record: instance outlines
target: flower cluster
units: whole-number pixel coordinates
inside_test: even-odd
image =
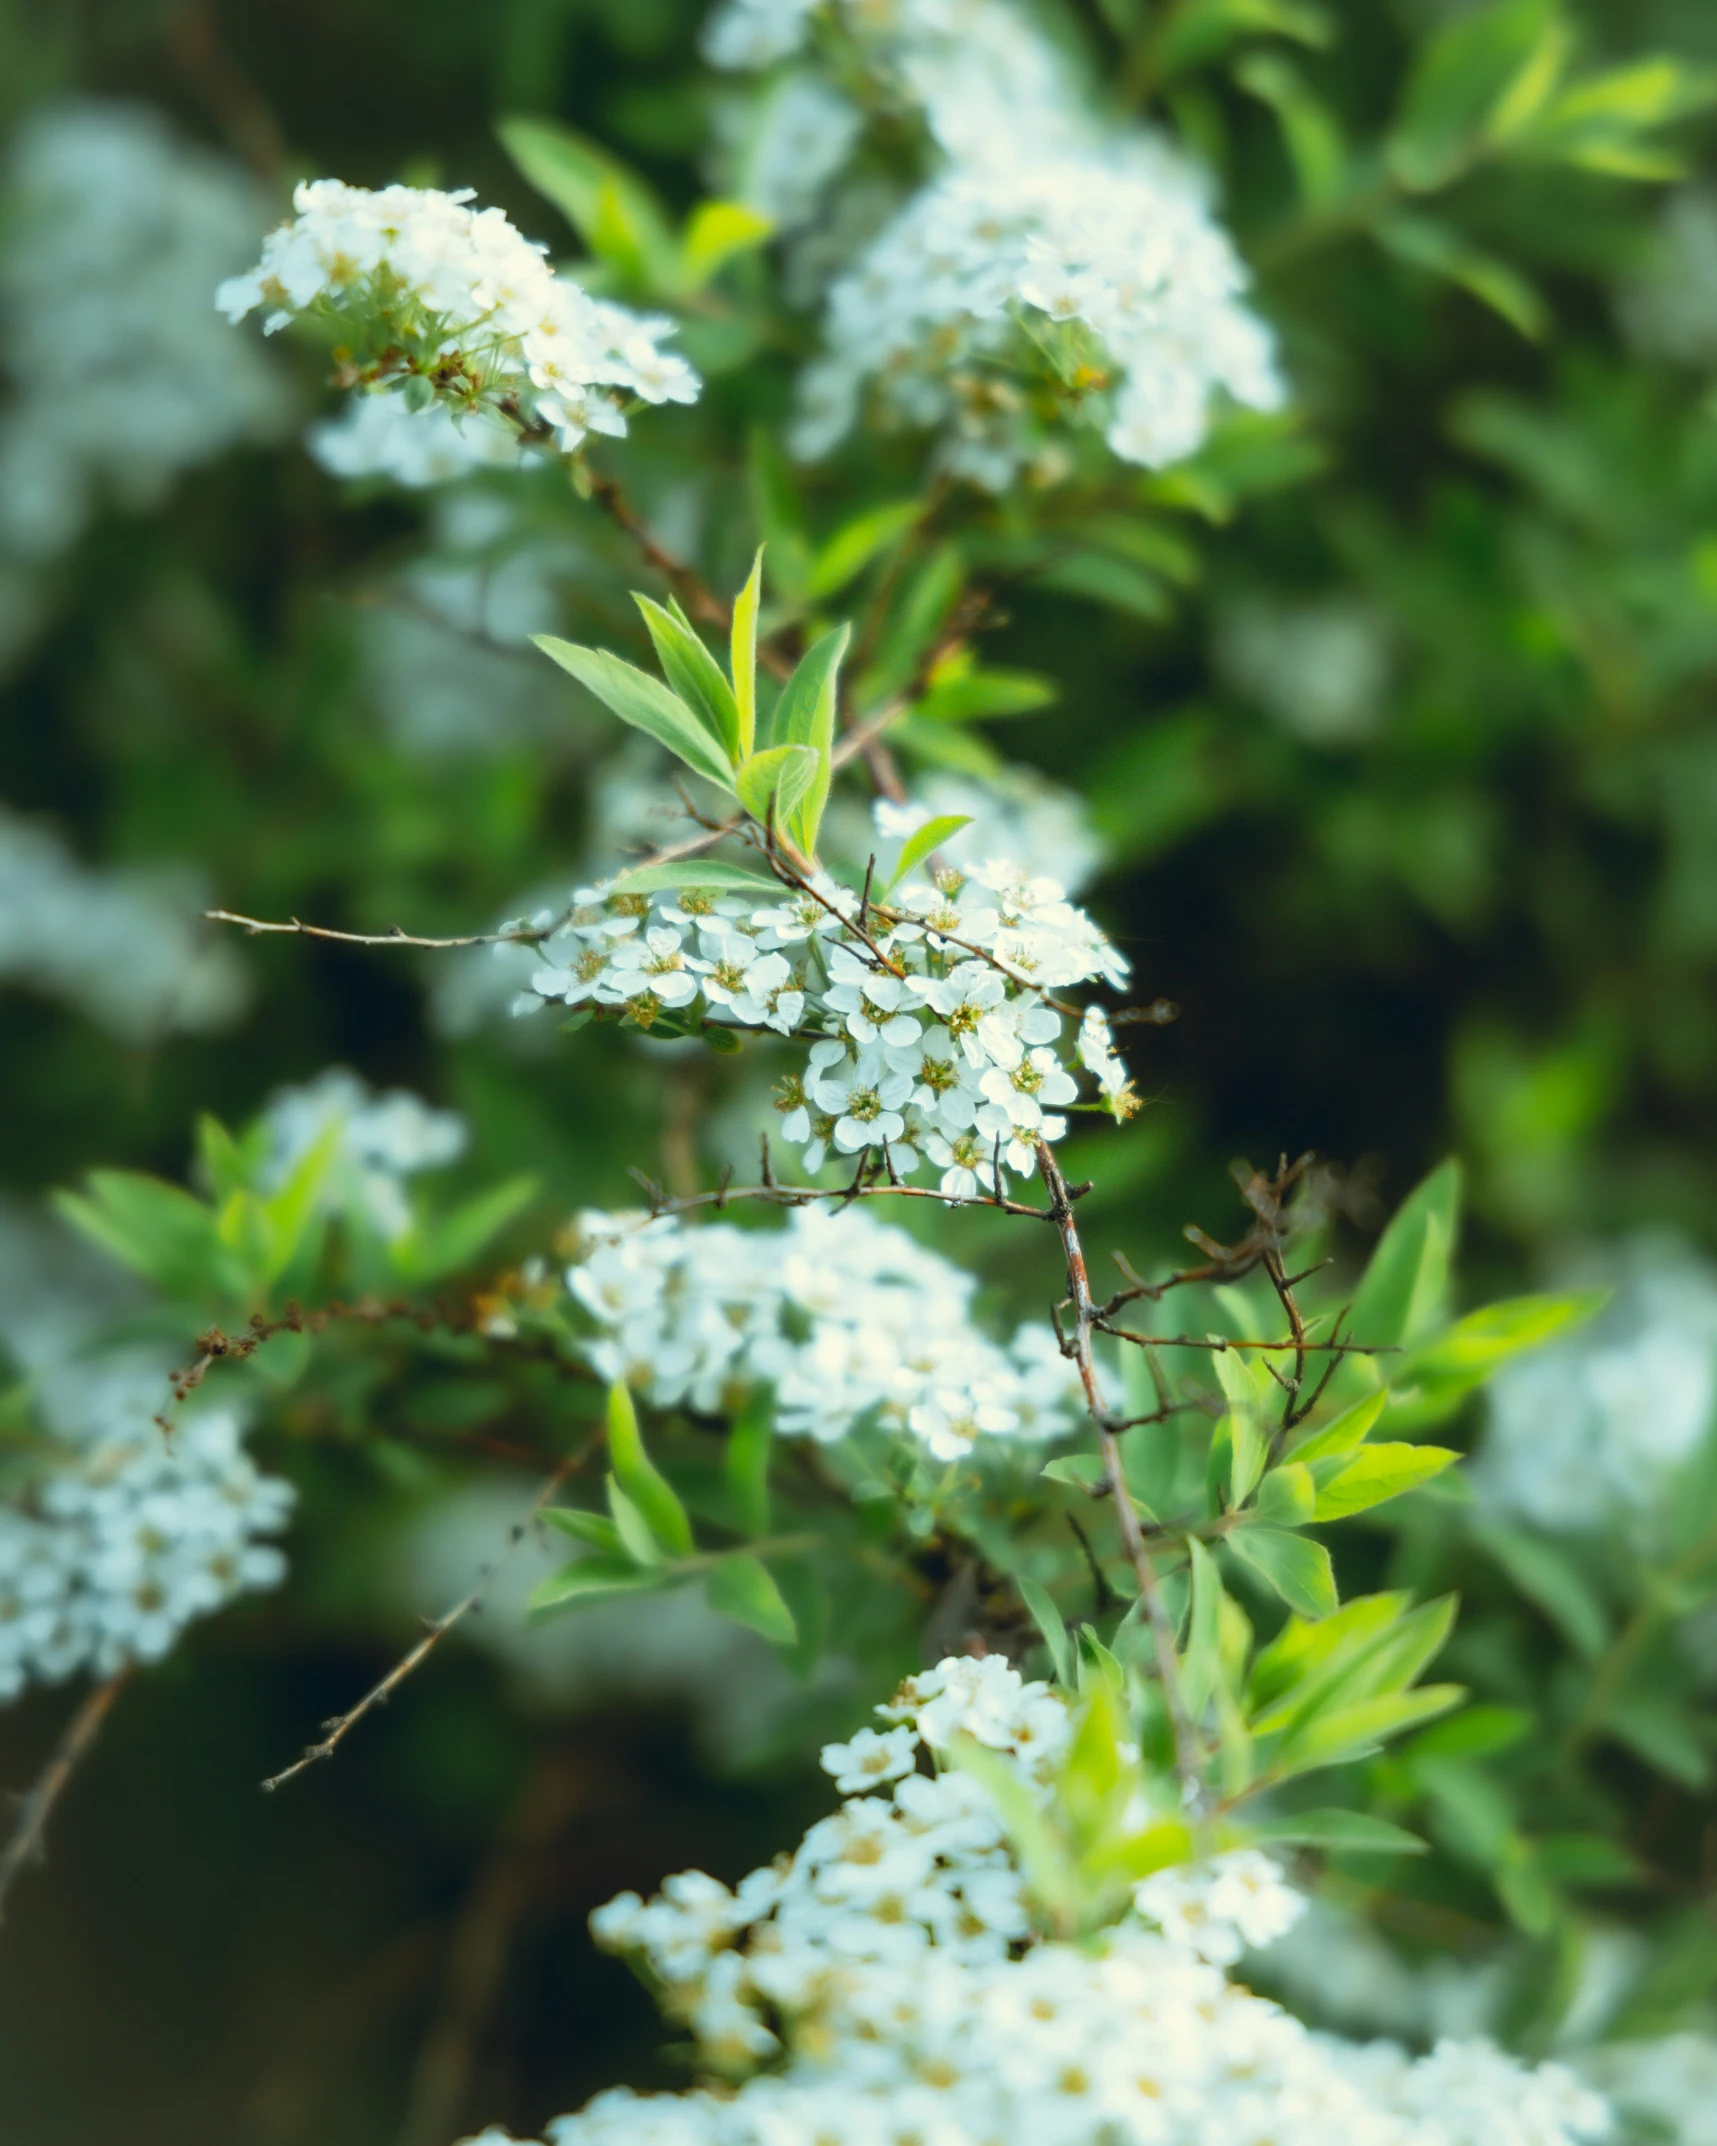
[[[221,284],[216,305],[235,322],[262,308],[269,333],[310,312],[334,319],[357,352],[347,368],[351,384],[397,388],[407,416],[450,415],[465,426],[502,425],[508,431],[552,438],[569,453],[591,432],[624,434],[627,398],[653,403],[695,401],[699,379],[684,359],[659,347],[674,324],[595,299],[553,271],[540,247],[525,240],[498,209],[474,209],[469,189],[453,193],[396,185],[373,191],[327,178],[298,186],[295,218],[269,235],[258,266]],[[379,467],[399,467],[402,450],[391,421],[368,443]],[[335,455],[348,474],[362,467],[358,436],[348,434]],[[492,445],[478,443],[470,460],[493,459]],[[437,437],[447,453],[444,422]]]
[[[778,1430],[830,1442],[870,1416],[917,1440],[936,1460],[958,1460],[982,1436],[1043,1440],[1066,1432],[1080,1407],[1075,1377],[1046,1325],[1024,1325],[1004,1348],[973,1324],[973,1278],[862,1211],[792,1210],[782,1231],[742,1229],[723,1223],[689,1227],[673,1217],[586,1214],[580,1221],[581,1249],[567,1276],[570,1290],[601,1330],[588,1355],[605,1378],[628,1380],[659,1406],[731,1411],[760,1386],[773,1388]]]
[[[825,10],[810,0],[728,0],[706,31],[706,52],[720,66],[758,68],[799,52],[826,19],[842,54],[857,54],[875,100],[918,114],[945,162],[829,290],[825,353],[803,376],[795,446],[808,458],[824,454],[852,429],[867,398],[878,423],[943,434],[946,467],[974,483],[999,492],[1026,466],[1046,479],[1066,464],[1060,428],[1096,426],[1118,458],[1155,467],[1184,457],[1201,443],[1217,391],[1256,408],[1274,408],[1283,397],[1269,332],[1241,302],[1246,273],[1227,235],[1212,218],[1200,176],[1153,136],[1098,127],[1058,53],[1007,0],[841,0]],[[758,117],[765,145],[786,95],[778,85]],[[852,124],[829,132],[838,145],[854,139]],[[814,73],[787,78],[818,86]]]
[[[262,1118],[268,1150],[262,1174],[265,1189],[276,1189],[301,1159],[336,1126],[339,1132],[320,1196],[326,1210],[341,1212],[390,1243],[405,1234],[413,1219],[403,1180],[420,1172],[446,1166],[462,1154],[469,1136],[464,1121],[455,1113],[435,1110],[407,1091],[397,1090],[375,1095],[356,1074],[336,1066],[298,1087],[279,1090],[271,1099]]]
[[[778,1091],[782,1130],[814,1173],[828,1156],[884,1158],[901,1177],[934,1165],[948,1197],[971,1197],[1004,1166],[1022,1176],[1035,1169],[1035,1143],[1062,1138],[1079,1079],[1058,1049],[1064,1019],[1047,995],[1097,978],[1119,987],[1129,965],[1057,883],[993,860],[911,883],[860,918],[861,898],[821,873],[771,903],[744,896],[691,893],[651,897],[595,888],[581,890],[547,941],[518,1011],[542,1002],[612,1009],[649,1028],[665,1014],[731,1028],[760,1028],[810,1041],[807,1064]],[[1112,1051],[1093,1070],[1110,1111],[1125,1117],[1133,1098]]]
[[[1686,1251],[1648,1239],[1621,1248],[1593,1270],[1617,1287],[1609,1304],[1583,1328],[1505,1366],[1489,1390],[1489,1426],[1471,1478],[1489,1504],[1553,1531],[1576,1532],[1645,1525],[1709,1432],[1717,1405],[1717,1271]]]
[[[1445,2044],[1418,2062],[1386,2044],[1364,2049],[1314,2036],[1281,2009],[1228,1982],[1209,1954],[1131,1915],[1102,1942],[1084,1949],[1035,1939],[1026,1889],[987,1796],[968,1775],[924,1773],[921,1760],[963,1734],[1006,1756],[1038,1793],[1072,1720],[1067,1698],[995,1661],[950,1660],[908,1684],[883,1714],[895,1725],[826,1749],[823,1762],[850,1800],[811,1830],[796,1853],[729,1889],[699,1872],[681,1874],[651,1903],[627,1893],[592,1917],[599,1942],[639,1956],[673,2016],[691,2026],[710,2065],[748,2079],[733,2092],[644,2097],[616,2090],[547,2128],[553,2146],[892,2146],[931,2138],[950,2146],[1089,2146],[1326,2146],[1567,2146],[1606,2127],[1605,2105],[1558,2066],[1527,2070],[1486,2045]],[[1241,1928],[1280,1928],[1286,1893],[1263,1858],[1238,1856],[1183,1880],[1179,1904],[1204,1900],[1203,1937],[1229,1914]],[[469,2146],[501,2146],[506,2134],[491,2130]]]
[[[1162,148],[1141,139],[953,168],[913,199],[829,293],[826,354],[805,373],[795,445],[807,457],[823,454],[851,429],[869,392],[880,424],[943,432],[948,467],[977,484],[1000,491],[1027,462],[1049,472],[1056,449],[1049,423],[1067,418],[1099,426],[1113,454],[1152,467],[1183,458],[1202,441],[1215,390],[1256,408],[1273,408],[1282,398],[1269,333],[1239,301],[1246,274],[1230,242],[1210,216],[1192,175]]]
[[[201,906],[194,880],[170,867],[103,872],[79,862],[56,835],[0,808],[0,980],[17,982],[62,1000],[95,1023],[130,1042],[146,1042],[174,1031],[200,1032],[221,1027],[241,1010],[245,995],[244,971],[230,947],[213,941],[198,917]]]
[[[44,110],[18,133],[8,160],[5,247],[0,253],[0,313],[13,396],[0,423],[0,549],[26,559],[50,559],[70,546],[104,495],[127,507],[151,505],[180,470],[208,461],[239,440],[273,435],[287,414],[284,381],[258,351],[235,344],[206,310],[208,287],[244,260],[267,224],[262,194],[236,165],[177,141],[156,114],[132,106],[89,103]]]
[[[260,1475],[241,1448],[239,1420],[228,1410],[208,1410],[188,1417],[168,1437],[150,1417],[162,1391],[159,1369],[89,1372],[107,1385],[99,1401],[109,1427],[87,1442],[56,1449],[54,1458],[16,1501],[0,1506],[0,1699],[11,1698],[30,1680],[56,1681],[84,1668],[101,1675],[164,1656],[187,1625],[245,1591],[274,1585],[286,1570],[281,1552],[263,1539],[283,1527],[293,1499],[290,1485]]]

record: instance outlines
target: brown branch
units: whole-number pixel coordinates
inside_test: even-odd
[[[74,1711],[45,1769],[21,1801],[13,1832],[0,1858],[0,1921],[10,1888],[24,1868],[42,1855],[48,1822],[73,1773],[94,1742],[108,1714],[131,1673],[129,1665],[93,1688]]]
[[[1108,1336],[1144,1347],[1182,1347],[1221,1353],[1236,1350],[1336,1355],[1398,1353],[1398,1345],[1370,1344],[1336,1340],[1321,1342],[1307,1338],[1270,1340],[1248,1338],[1234,1339],[1218,1336],[1142,1334],[1110,1324],[1103,1310],[1097,1310],[1092,1324]]]
[[[325,941],[368,947],[395,946],[442,951],[497,944],[537,944],[551,935],[556,926],[526,927],[515,930],[441,937],[428,937],[407,933],[397,925],[382,933],[359,933],[304,923],[295,917],[285,921],[263,920],[221,909],[203,911],[204,920],[237,926],[252,936],[267,934],[300,936]]]
[[[726,634],[732,632],[732,607],[715,594],[691,565],[669,552],[654,538],[645,522],[627,500],[617,478],[590,475],[589,496],[631,540],[646,563],[662,577],[681,599],[690,615]],[[758,660],[775,678],[786,679],[794,666],[765,641],[759,641]]]
[[[1122,1544],[1131,1566],[1150,1634],[1183,1796],[1189,1809],[1203,1807],[1204,1789],[1197,1731],[1185,1703],[1175,1630],[1126,1480],[1116,1428],[1096,1376],[1090,1339],[1098,1317],[1090,1288],[1088,1270],[1067,1183],[1048,1143],[1040,1137],[1036,1144],[1038,1168],[1062,1244],[1074,1329],[1061,1346],[1078,1371],[1115,1509]]]
[[[502,1548],[480,1574],[472,1590],[439,1617],[429,1622],[424,1636],[347,1712],[325,1722],[323,1739],[307,1746],[299,1759],[260,1785],[270,1794],[316,1763],[332,1758],[342,1740],[369,1712],[386,1702],[456,1625],[481,1606],[492,1584],[528,1531],[530,1524],[563,1482],[582,1464],[596,1442],[591,1440],[561,1461],[540,1486],[525,1517],[513,1525]]]
[[[771,1180],[756,1185],[736,1187],[730,1185],[682,1197],[670,1196],[658,1183],[637,1170],[628,1171],[647,1196],[651,1219],[749,1199],[788,1208],[822,1200],[845,1204],[861,1198],[893,1196],[935,1201],[951,1208],[987,1208],[1040,1221],[1054,1220],[1053,1210],[993,1194],[949,1195],[936,1188],[915,1186],[897,1182],[856,1180],[848,1185],[836,1187],[784,1185]]]

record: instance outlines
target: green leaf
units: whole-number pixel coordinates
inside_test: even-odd
[[[711,1569],[705,1585],[710,1605],[718,1614],[757,1632],[776,1646],[793,1646],[798,1636],[796,1622],[772,1575],[757,1556],[740,1551],[721,1558]]]
[[[1609,1641],[1610,1619],[1603,1602],[1574,1560],[1546,1540],[1487,1516],[1474,1525],[1474,1538],[1519,1590],[1555,1623],[1577,1651],[1594,1660],[1601,1655]]]
[[[1124,615],[1156,623],[1170,617],[1174,604],[1160,579],[1130,561],[1097,551],[1080,551],[1054,565],[1039,577],[1042,586],[1056,593],[1091,602]]]
[[[1310,1435],[1293,1448],[1292,1457],[1297,1462],[1307,1463],[1350,1452],[1363,1443],[1381,1415],[1389,1397],[1385,1390],[1379,1389],[1345,1410],[1326,1426]]]
[[[1200,1720],[1222,1676],[1221,1629],[1224,1592],[1215,1560],[1201,1542],[1189,1538],[1188,1547],[1191,1580],[1189,1621],[1182,1665],[1183,1692],[1187,1709],[1194,1721]]]
[[[1347,1328],[1357,1342],[1368,1345],[1394,1345],[1413,1340],[1438,1318],[1444,1301],[1457,1225],[1461,1182],[1459,1165],[1451,1158],[1425,1179],[1401,1205],[1377,1244],[1353,1302]]]
[[[1450,1710],[1465,1697],[1464,1686],[1438,1685],[1382,1695],[1318,1715],[1281,1748],[1267,1770],[1277,1779],[1322,1767],[1348,1763],[1375,1750],[1392,1737]]]
[[[550,1506],[542,1509],[538,1517],[547,1525],[587,1545],[611,1559],[620,1559],[622,1551],[621,1537],[615,1521],[607,1516],[576,1508]]]
[[[1059,1456],[1046,1463],[1039,1472],[1042,1479],[1091,1492],[1106,1480],[1103,1464],[1096,1455],[1083,1453]]]
[[[617,1484],[641,1513],[654,1537],[672,1556],[692,1555],[694,1543],[690,1521],[676,1493],[650,1460],[645,1450],[630,1389],[617,1381],[609,1387],[606,1412],[608,1447]]]
[[[730,643],[732,682],[737,714],[737,758],[748,759],[755,747],[756,719],[756,651],[757,621],[761,598],[761,578],[763,546],[758,548],[750,575],[733,603]]]
[[[1599,1290],[1569,1296],[1535,1295],[1500,1301],[1467,1314],[1443,1333],[1408,1354],[1390,1373],[1390,1384],[1397,1387],[1458,1385],[1465,1392],[1488,1378],[1507,1361],[1587,1321],[1608,1301],[1609,1291]]]
[[[181,1188],[136,1171],[100,1170],[89,1173],[87,1194],[58,1193],[53,1202],[60,1216],[87,1238],[171,1296],[196,1300],[246,1293],[246,1270],[221,1240],[215,1212]]]
[[[612,1473],[606,1477],[606,1493],[618,1541],[627,1556],[641,1566],[659,1566],[663,1561],[662,1547],[640,1507],[622,1489]]]
[[[1276,52],[1259,52],[1246,55],[1233,70],[1236,82],[1275,111],[1298,184],[1301,200],[1310,208],[1324,207],[1339,198],[1347,175],[1348,153],[1340,125],[1328,107],[1312,93],[1297,69]]]
[[[539,1584],[529,1598],[528,1607],[532,1613],[540,1613],[609,1595],[648,1591],[663,1584],[660,1571],[641,1568],[632,1562],[593,1556],[573,1562]]]
[[[1248,36],[1276,35],[1317,46],[1329,43],[1334,30],[1326,10],[1303,0],[1181,0],[1181,4],[1164,11],[1152,54],[1156,79],[1166,81],[1217,59],[1237,41]]]
[[[1253,1822],[1247,1829],[1252,1838],[1263,1842],[1319,1848],[1330,1852],[1421,1855],[1428,1852],[1427,1844],[1416,1835],[1370,1814],[1337,1808],[1311,1810],[1276,1819]]]
[[[677,605],[670,612],[637,591],[633,593],[669,685],[680,700],[698,716],[707,732],[731,761],[741,758],[738,709],[729,679]]]
[[[671,290],[679,280],[680,251],[654,195],[640,178],[605,149],[563,124],[535,118],[511,117],[500,121],[496,133],[523,178],[558,208],[594,252],[640,281]]]
[[[804,745],[816,752],[818,764],[814,780],[784,828],[805,856],[814,857],[817,837],[830,788],[839,667],[850,636],[850,627],[844,624],[821,637],[805,653],[782,692],[773,716],[772,735],[776,745]]]
[[[682,890],[755,895],[778,901],[782,893],[781,882],[745,868],[706,858],[690,858],[635,868],[618,874],[611,886],[614,892],[644,893],[668,890]]]
[[[908,874],[962,828],[971,824],[972,815],[951,814],[933,817],[907,837],[895,867],[883,891],[890,892],[904,881]]]
[[[775,232],[774,220],[756,209],[740,201],[717,199],[698,204],[686,222],[681,249],[681,280],[686,291],[702,290],[731,259],[761,247]]]
[[[1460,1457],[1453,1450],[1399,1443],[1366,1446],[1347,1467],[1318,1490],[1312,1518],[1319,1522],[1343,1519],[1410,1491],[1435,1477]]]
[[[863,571],[875,557],[912,529],[924,511],[918,499],[908,499],[868,508],[842,525],[819,550],[812,562],[805,591],[808,601],[821,602],[836,594]]]
[[[1321,1502],[1310,1469],[1296,1460],[1275,1468],[1263,1478],[1254,1504],[1259,1520],[1289,1528],[1301,1526],[1315,1517],[1322,1518]]]
[[[460,1204],[443,1217],[418,1220],[405,1236],[390,1246],[390,1259],[404,1279],[430,1282],[468,1266],[537,1195],[540,1181],[531,1176],[514,1176]]]
[[[1471,245],[1457,229],[1436,219],[1402,212],[1380,218],[1373,228],[1379,241],[1392,254],[1411,265],[1462,287],[1498,314],[1528,340],[1542,341],[1551,323],[1549,307],[1533,284],[1513,266]]]
[[[725,1472],[742,1529],[752,1536],[766,1535],[771,1527],[770,1471],[773,1448],[773,1393],[768,1387],[755,1389],[732,1424],[725,1457]]]
[[[961,666],[939,667],[924,694],[914,704],[913,715],[918,721],[956,724],[1030,713],[1054,704],[1060,695],[1052,680],[1024,670]]]
[[[1329,1552],[1321,1544],[1282,1530],[1254,1525],[1238,1528],[1224,1538],[1231,1550],[1270,1584],[1291,1609],[1304,1616],[1316,1619],[1336,1609],[1338,1600]]]
[[[1022,1575],[1015,1580],[1023,1601],[1048,1649],[1057,1679],[1063,1686],[1071,1686],[1073,1679],[1072,1653],[1065,1622],[1048,1591],[1035,1580]]]
[[[1711,1758],[1696,1715],[1666,1698],[1636,1692],[1611,1699],[1602,1716],[1604,1729],[1656,1769],[1696,1791],[1707,1786],[1712,1776]]]
[[[796,813],[818,778],[820,763],[816,751],[805,744],[778,745],[752,754],[739,770],[736,786],[741,803],[759,824],[783,828],[793,824]]]
[[[1230,1406],[1226,1422],[1230,1437],[1232,1457],[1229,1485],[1230,1505],[1240,1507],[1250,1495],[1263,1470],[1268,1453],[1263,1426],[1263,1406],[1269,1375],[1243,1358],[1239,1352],[1224,1347],[1212,1350],[1217,1379]]]
[[[1554,88],[1568,52],[1569,30],[1553,0],[1502,0],[1497,4],[1457,16],[1428,41],[1414,66],[1388,147],[1389,168],[1398,182],[1410,191],[1431,191],[1451,183],[1491,143],[1519,130]]]
[[[685,703],[659,681],[607,652],[582,647],[551,636],[536,635],[533,643],[625,722],[661,742],[695,772],[731,792],[734,772],[719,742]]]

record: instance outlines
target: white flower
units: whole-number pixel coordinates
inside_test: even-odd
[[[979,1131],[1008,1138],[1012,1129],[1033,1132],[1048,1129],[1044,1106],[1073,1101],[1077,1095],[1076,1084],[1050,1049],[1038,1046],[1023,1054],[1010,1069],[994,1066],[981,1077],[980,1088],[988,1106],[976,1116]]]
[[[613,950],[607,976],[597,985],[598,996],[617,1003],[651,995],[669,1009],[688,1005],[698,994],[699,982],[684,953],[681,933],[669,927],[652,927],[636,937],[623,940]]]
[[[981,1434],[1003,1434],[1016,1428],[1018,1416],[980,1387],[964,1394],[937,1388],[910,1409],[908,1422],[934,1459],[952,1462],[965,1456]]]
[[[807,1094],[836,1120],[832,1142],[844,1153],[854,1153],[901,1138],[906,1128],[900,1107],[911,1098],[912,1076],[876,1061],[863,1058],[818,1070],[807,1083]]]
[[[861,1728],[849,1742],[824,1745],[820,1755],[820,1765],[835,1778],[836,1787],[842,1795],[855,1795],[866,1789],[887,1785],[913,1769],[918,1745],[917,1735],[909,1727],[898,1727],[885,1733]]]

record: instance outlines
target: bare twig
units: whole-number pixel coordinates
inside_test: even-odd
[[[11,1885],[30,1862],[42,1856],[47,1825],[54,1809],[82,1758],[86,1755],[131,1672],[129,1665],[93,1688],[74,1711],[48,1763],[32,1788],[21,1800],[12,1835],[0,1855],[0,1920]]]
[[[259,919],[222,909],[203,911],[204,920],[237,926],[252,936],[267,934],[300,936],[325,941],[368,947],[405,947],[442,951],[498,944],[536,944],[550,936],[556,926],[522,927],[515,930],[437,937],[409,934],[397,925],[382,933],[359,933],[304,923],[295,917],[284,921]]]
[[[494,1581],[528,1531],[529,1526],[563,1482],[580,1466],[595,1444],[593,1439],[561,1461],[540,1486],[525,1517],[514,1524],[501,1550],[482,1571],[472,1589],[441,1616],[429,1622],[424,1636],[347,1712],[324,1723],[324,1738],[306,1747],[300,1759],[261,1783],[265,1792],[272,1793],[316,1763],[331,1758],[346,1735],[373,1709],[384,1704],[457,1624],[480,1607]]]
[[[632,1169],[629,1173],[647,1197],[651,1219],[679,1214],[707,1206],[721,1206],[745,1200],[790,1207],[823,1200],[842,1204],[868,1197],[900,1197],[935,1201],[952,1208],[987,1208],[1040,1221],[1054,1220],[1053,1211],[996,1194],[949,1195],[936,1188],[860,1178],[847,1185],[835,1187],[784,1185],[770,1179],[754,1186],[729,1186],[682,1197],[672,1196],[646,1174]]]
[[[1176,1769],[1187,1808],[1201,1808],[1204,1798],[1198,1735],[1185,1701],[1175,1631],[1141,1525],[1126,1482],[1116,1427],[1096,1376],[1090,1337],[1098,1321],[1070,1190],[1048,1143],[1039,1137],[1036,1146],[1038,1166],[1062,1245],[1069,1291],[1063,1307],[1073,1312],[1073,1332],[1061,1344],[1078,1371],[1112,1497],[1122,1544],[1131,1565],[1152,1642],[1156,1668],[1174,1747]]]

